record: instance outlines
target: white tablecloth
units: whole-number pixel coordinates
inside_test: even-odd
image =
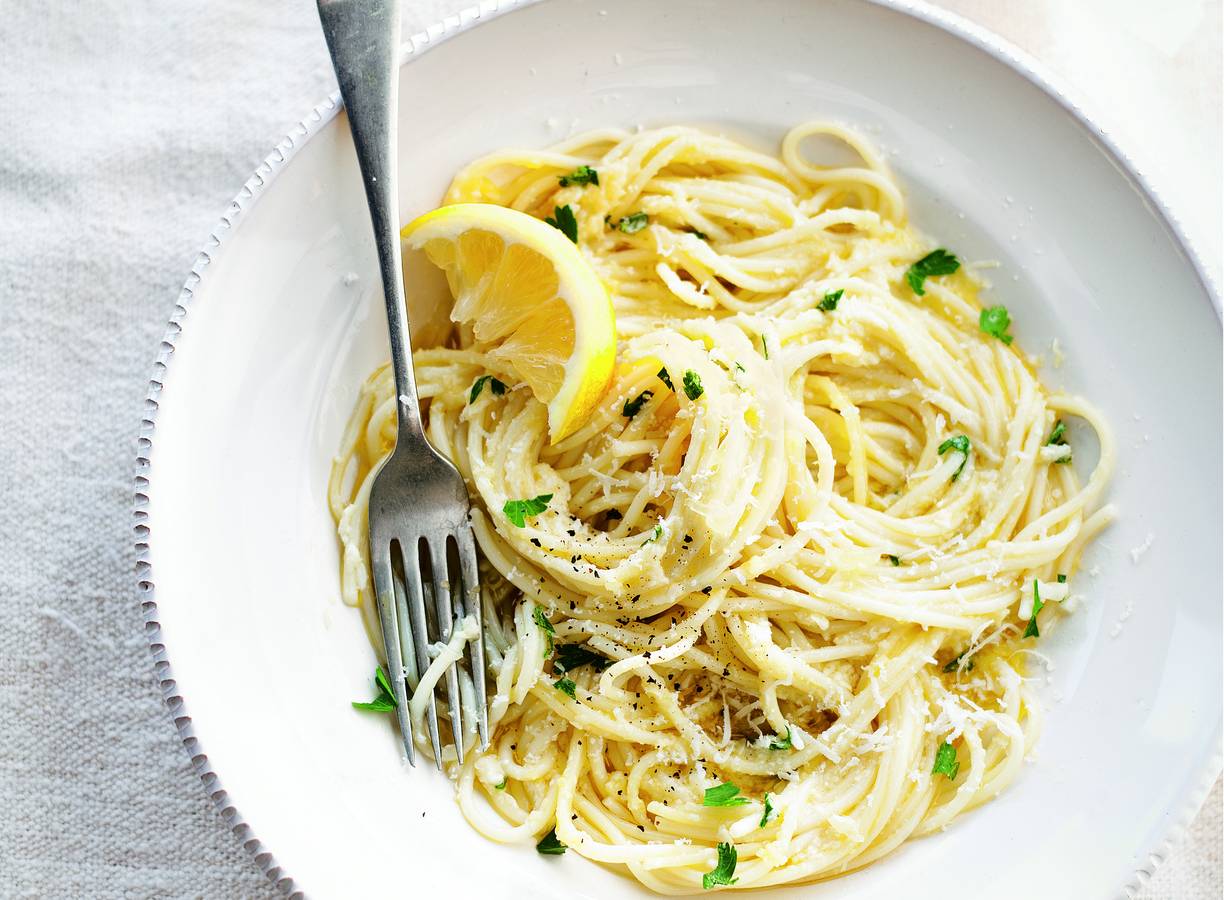
[[[129,507],[137,420],[154,352],[184,275],[228,200],[283,133],[334,86],[310,0],[106,0],[90,3],[7,0],[0,16],[0,419],[0,770],[0,897],[269,897],[275,895],[204,796],[154,686],[133,584]],[[1075,82],[1087,107],[1112,129],[1182,218],[1217,278],[1220,258],[1220,3],[1216,0],[1029,2],[950,0],[946,4],[1009,36]],[[1186,842],[1142,896],[1186,900],[1221,896],[1219,785]],[[470,0],[408,0],[407,26],[415,31]]]

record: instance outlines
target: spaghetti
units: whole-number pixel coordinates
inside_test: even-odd
[[[861,867],[996,796],[1015,778],[1040,729],[1040,711],[1025,677],[1027,658],[1060,616],[1081,551],[1112,516],[1101,500],[1115,459],[1109,428],[1087,402],[1045,389],[997,316],[978,306],[979,278],[907,227],[903,194],[878,154],[858,136],[836,125],[811,122],[788,133],[777,158],[691,128],[591,132],[544,151],[500,152],[467,166],[455,179],[445,200],[501,204],[543,218],[568,205],[578,222],[578,244],[613,296],[619,335],[617,373],[600,406],[578,432],[551,446],[545,410],[512,366],[463,333],[413,356],[428,436],[468,480],[482,564],[485,639],[492,659],[491,746],[449,766],[463,813],[478,832],[497,841],[529,841],[548,833],[583,857],[621,868],[660,894],[805,882]],[[386,366],[366,382],[333,468],[329,497],[343,548],[343,593],[378,634],[366,556],[366,501],[373,474],[395,443],[395,391]],[[819,166],[805,155],[810,138],[840,141],[858,158],[850,166]],[[1094,432],[1100,458],[1083,482],[1069,460]],[[515,522],[503,511],[507,502],[535,498],[544,509]],[[475,381],[488,374],[508,387],[471,398]],[[1062,420],[1083,422],[1071,440]]]

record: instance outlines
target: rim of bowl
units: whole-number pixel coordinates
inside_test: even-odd
[[[293,898],[306,896],[246,822],[213,768],[193,728],[184,697],[179,693],[160,627],[150,554],[151,530],[148,509],[153,443],[162,385],[190,306],[211,262],[220,252],[246,212],[304,144],[335,117],[343,105],[337,91],[318,104],[283,137],[230,202],[192,266],[158,348],[140,422],[134,483],[133,529],[135,538],[137,585],[143,615],[146,640],[152,654],[156,679],[192,765],[227,825],[269,879]],[[1026,52],[992,32],[960,16],[913,0],[861,0],[934,26],[962,40],[1016,72],[1054,100],[1097,140],[1149,203],[1159,219],[1172,233],[1219,318],[1222,299],[1179,221],[1132,160],[1069,94],[1064,82]],[[1217,736],[1217,746],[1201,772],[1199,782],[1156,841],[1143,855],[1144,861],[1120,887],[1120,896],[1133,897],[1167,859],[1195,818],[1224,765],[1224,751]],[[483,22],[546,0],[483,0],[408,37],[398,58],[401,67],[432,47]]]

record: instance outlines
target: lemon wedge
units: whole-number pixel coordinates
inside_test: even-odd
[[[469,324],[478,342],[491,348],[488,352],[509,362],[547,409],[552,444],[569,435],[588,417],[609,385],[615,364],[616,340],[614,312],[606,289],[575,244],[560,231],[525,213],[491,204],[463,203],[440,207],[410,222],[400,233],[405,249],[423,250],[431,262],[445,272],[454,301],[451,321]]]

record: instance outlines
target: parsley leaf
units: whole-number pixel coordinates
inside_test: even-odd
[[[979,321],[979,327],[982,332],[995,337],[1009,345],[1013,342],[1013,336],[1006,333],[1011,323],[1010,317],[1007,308],[1001,305],[984,309],[980,312]]]
[[[545,222],[561,231],[574,243],[578,244],[578,224],[572,208],[568,205],[555,207],[554,212],[554,217],[546,217]]]
[[[526,516],[534,516],[544,511],[554,495],[550,493],[540,495],[529,499],[507,500],[503,507],[503,511],[512,524],[518,527],[525,527]]]
[[[496,791],[497,790],[505,791],[507,784],[507,780],[504,776],[503,778],[495,787]]]
[[[664,367],[659,370],[657,377],[670,389],[674,391],[674,385],[666,368]]]
[[[562,672],[569,672],[582,666],[590,664],[597,671],[601,671],[610,664],[609,660],[592,650],[585,644],[572,644],[568,643],[557,645],[554,663],[555,667]]]
[[[945,440],[940,445],[938,449],[938,454],[941,455],[951,449],[966,454],[970,451],[971,446],[968,437],[962,434]]]
[[[780,737],[776,736],[769,744],[769,750],[776,751],[791,750],[793,746],[790,728],[788,727],[784,736]]]
[[[763,334],[759,337],[761,338],[762,352],[763,356],[767,361],[769,358],[769,353],[765,335]]]
[[[1034,578],[1033,587],[1033,607],[1032,614],[1027,627],[1023,635],[1024,638],[1040,636],[1038,625],[1038,614],[1045,604],[1039,594],[1038,580]]]
[[[564,677],[553,683],[555,688],[568,696],[572,699],[576,699],[576,683],[568,678]]]
[[[1055,422],[1050,435],[1045,446],[1067,446],[1068,442],[1066,438],[1066,424],[1060,419]],[[1058,464],[1066,464],[1071,462],[1072,458],[1072,454],[1068,454],[1054,461]]]
[[[395,710],[398,705],[391,685],[382,667],[377,667],[374,674],[375,684],[378,690],[378,694],[373,701],[365,702],[351,702],[352,707],[356,709],[378,712],[386,712]]]
[[[663,535],[663,529],[662,525],[656,524],[654,527],[652,536],[648,538],[643,542],[643,546],[656,541]]]
[[[763,828],[771,821],[776,812],[771,803],[770,795],[767,791],[764,796],[764,811],[759,823],[758,827]]]
[[[703,875],[702,885],[703,889],[707,890],[719,885],[733,885],[739,880],[733,877],[737,861],[737,851],[731,843],[721,842],[717,845],[718,861],[714,870]]]
[[[971,448],[970,439],[962,434],[945,440],[939,445],[937,453],[941,456],[950,449],[962,453],[962,458],[960,464],[951,477],[950,481],[955,482],[965,467]]]
[[[689,369],[685,371],[683,378],[683,385],[686,396],[693,401],[697,400],[704,392],[700,377],[694,370]]]
[[[1067,576],[1064,574],[1057,574],[1057,583],[1061,584],[1065,584],[1067,581]]]
[[[685,230],[689,233],[694,235],[703,241],[709,241],[708,235],[692,226],[688,226]]]
[[[950,743],[945,741],[938,749],[933,769],[931,774],[943,774],[950,780],[955,779],[959,771],[959,764],[955,747]]]
[[[576,168],[574,171],[567,175],[558,176],[559,183],[561,187],[567,187],[573,185],[584,185],[589,184],[599,186],[598,172],[587,165],[583,165]]]
[[[539,853],[543,855],[560,855],[565,853],[568,846],[559,841],[556,835],[555,825],[546,836],[537,843],[536,848]]]
[[[965,650],[944,665],[943,672],[948,673],[958,670],[963,659],[969,651]],[[966,667],[966,671],[972,671],[974,667],[974,662],[971,658]]]
[[[378,667],[375,671],[375,680],[377,685],[381,691],[386,693],[394,698],[394,692],[388,677],[382,667]]]
[[[479,377],[472,385],[469,395],[469,404],[474,402],[480,395],[486,383],[488,383],[492,394],[498,396],[504,395],[508,386],[494,376],[486,374]]]
[[[708,807],[728,807],[745,805],[749,802],[748,798],[739,795],[740,789],[733,783],[726,782],[705,790],[702,805]]]
[[[887,554],[886,557],[894,567],[898,567],[901,565],[900,561],[899,556],[891,554]]]
[[[905,278],[914,293],[920,296],[925,295],[924,281],[929,277],[951,274],[956,272],[960,266],[958,258],[943,248],[939,248],[928,254],[911,265],[907,271]]]
[[[622,414],[628,418],[633,418],[641,409],[644,404],[653,396],[653,392],[649,390],[645,390],[634,399],[626,401],[623,407]]]
[[[612,227],[626,234],[634,234],[640,231],[647,226],[649,222],[649,218],[647,214],[639,211],[622,218],[616,223]]]
[[[838,304],[844,293],[844,289],[839,289],[832,292],[826,293],[820,302],[818,308],[823,311],[833,311],[837,309]]]
[[[545,635],[546,642],[546,646],[544,654],[545,659],[552,654],[554,647],[554,642],[555,628],[547,617],[542,607],[534,606],[532,613],[532,617],[536,624]]]

